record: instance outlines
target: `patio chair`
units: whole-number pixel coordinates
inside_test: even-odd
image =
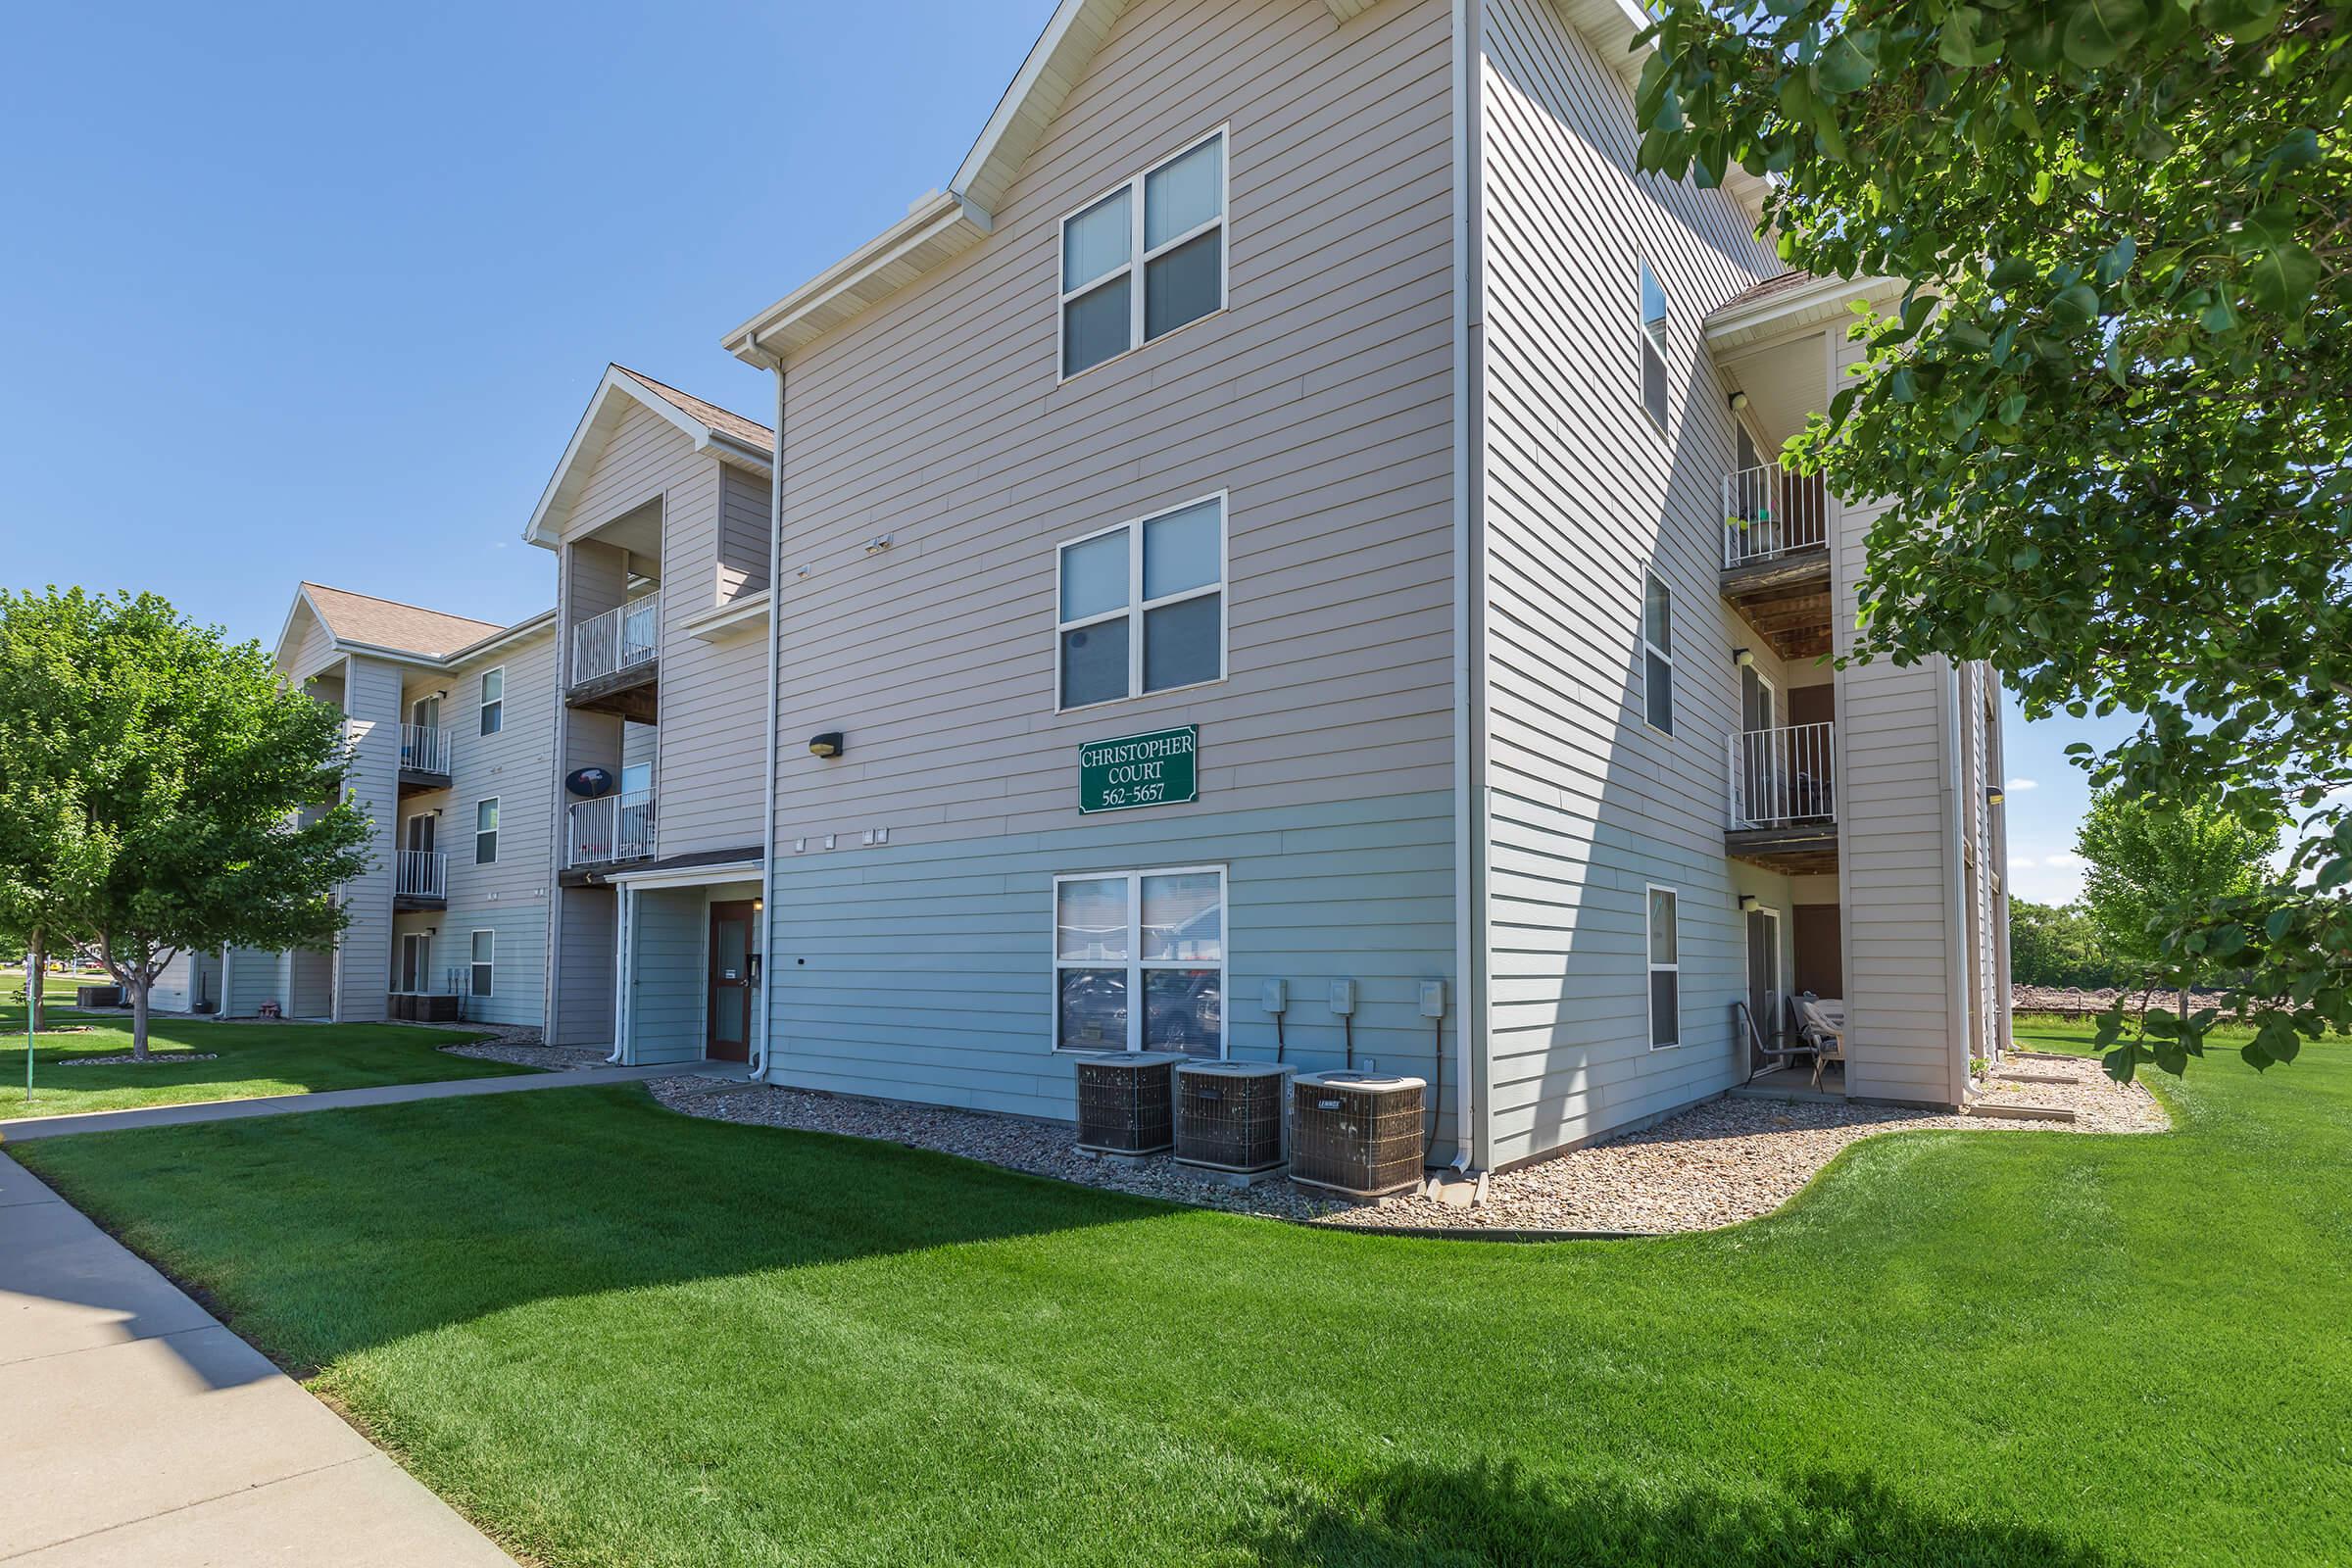
[[[1790,999],[1799,1037],[1815,1053],[1811,1087],[1818,1092],[1821,1088],[1825,1066],[1834,1062],[1842,1066],[1845,1060],[1842,1025],[1831,1020],[1820,1005],[1819,999],[1808,994]]]

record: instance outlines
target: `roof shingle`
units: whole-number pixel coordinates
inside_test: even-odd
[[[443,657],[505,629],[501,625],[305,581],[301,589],[336,640],[438,658]]]
[[[615,368],[711,429],[760,451],[772,449],[774,432],[769,427],[684,392],[628,368],[615,365]]]

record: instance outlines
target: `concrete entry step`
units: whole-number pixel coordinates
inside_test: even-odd
[[[2061,1085],[2076,1083],[2076,1079],[2064,1075],[2016,1072],[2001,1072],[1995,1076],[2004,1081],[2027,1084]]]
[[[1988,1119],[2072,1123],[2078,1118],[2072,1108],[2006,1102],[1985,1101],[1968,1105],[1963,1113]]]

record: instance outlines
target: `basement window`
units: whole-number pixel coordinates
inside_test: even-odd
[[[1219,866],[1067,875],[1054,879],[1055,1049],[1075,1051],[1166,1051],[1212,1058],[1223,1055],[1222,1003],[1225,992],[1225,872]]]
[[[1061,220],[1060,374],[1066,379],[1225,308],[1225,234],[1226,194],[1225,132],[1219,129]]]
[[[1651,1050],[1680,1045],[1679,926],[1678,894],[1672,889],[1650,884],[1646,889],[1645,926],[1648,993],[1648,1033]]]

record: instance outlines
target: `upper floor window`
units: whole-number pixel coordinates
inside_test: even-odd
[[[1642,401],[1649,417],[1663,429],[1668,424],[1667,335],[1668,307],[1665,292],[1646,261],[1641,267],[1641,307],[1640,365]]]
[[[1061,233],[1061,375],[1071,376],[1220,310],[1225,304],[1225,133],[1221,129],[1063,220]]]
[[[1223,591],[1225,497],[1221,494],[1106,529],[1061,546],[1058,553],[1057,708],[1071,709],[1222,679],[1224,671]]]
[[[1654,572],[1645,572],[1642,625],[1644,719],[1651,727],[1671,736],[1674,728],[1673,677],[1673,601],[1671,591]]]
[[[498,857],[499,803],[496,797],[478,801],[475,851],[475,864],[494,864]]]
[[[481,680],[479,733],[486,736],[498,733],[503,727],[503,666],[482,672]]]

